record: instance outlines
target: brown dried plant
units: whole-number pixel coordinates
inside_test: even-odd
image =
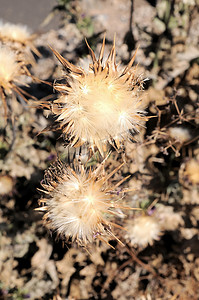
[[[160,150],[167,156],[169,148],[174,152],[176,157],[181,156],[180,152],[182,148],[190,144],[198,139],[198,135],[194,136],[194,131],[189,129],[186,124],[192,125],[191,126],[196,129],[197,125],[196,126],[197,113],[195,110],[188,112],[184,112],[184,108],[180,110],[179,105],[176,99],[176,94],[173,99],[170,99],[168,105],[161,110],[156,105],[157,115],[157,125],[150,136],[148,136],[144,144],[147,145],[159,142],[161,145]],[[164,115],[167,115],[168,119],[166,123],[162,120]],[[175,114],[168,114],[168,111],[171,111],[171,109],[175,109]]]

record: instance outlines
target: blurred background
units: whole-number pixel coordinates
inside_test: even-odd
[[[0,18],[8,22],[16,23],[16,24],[20,23],[25,24],[34,30],[38,29],[40,24],[41,24],[48,14],[53,8],[57,3],[56,0],[47,0],[35,1],[31,0],[27,1],[20,0],[16,1],[12,0],[5,1],[7,0],[1,0],[1,5]],[[55,21],[51,26],[52,29],[53,27],[57,25]]]

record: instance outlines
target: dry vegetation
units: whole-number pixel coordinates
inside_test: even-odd
[[[1,199],[0,216],[0,299],[50,299],[55,300],[92,299],[179,300],[198,299],[199,295],[199,206],[199,150],[198,143],[199,129],[198,80],[199,70],[198,31],[199,23],[198,0],[156,1],[130,1],[125,5],[118,0],[89,2],[85,0],[79,1],[61,1],[44,23],[48,22],[56,10],[60,13],[60,28],[35,36],[24,26],[19,27],[0,23],[0,195]],[[99,84],[92,85],[92,92],[87,98],[88,90],[83,89],[82,103],[88,105],[90,110],[86,117],[91,123],[81,131],[78,124],[82,115],[71,110],[71,105],[76,109],[79,104],[77,95],[86,83],[90,84],[100,77],[100,93],[94,93]],[[112,75],[116,84],[113,88],[122,102],[128,118],[117,125],[116,121],[123,108],[112,103],[112,92],[106,90],[107,108],[103,124],[103,100],[100,96],[107,85],[111,85]],[[85,35],[98,60],[91,51],[92,60],[87,56],[89,51],[84,39]],[[121,67],[115,68],[114,34],[116,30],[116,62]],[[93,113],[92,101],[96,98],[99,104]],[[137,49],[134,65],[127,65]],[[90,63],[93,73],[88,76],[87,70]],[[134,88],[133,94],[128,90],[131,82]],[[110,57],[102,64],[102,56],[107,57],[111,53]],[[137,101],[135,105],[130,102],[132,95]],[[102,40],[107,30],[105,48]],[[54,55],[48,45],[57,51]],[[70,222],[79,219],[73,227]],[[93,130],[96,118],[97,130]],[[43,212],[38,211],[38,202]],[[61,61],[64,70],[55,56]],[[105,74],[106,83],[101,73]]]

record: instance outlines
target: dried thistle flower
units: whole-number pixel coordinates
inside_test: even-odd
[[[158,221],[163,231],[167,230],[170,231],[175,230],[179,227],[184,225],[184,222],[182,216],[181,217],[180,213],[174,212],[174,208],[171,206],[167,206],[160,204],[159,203],[156,207],[155,213],[154,214]]]
[[[155,217],[151,216],[143,215],[141,216],[137,216],[135,219],[128,221],[126,238],[128,238],[133,246],[136,245],[143,247],[146,247],[148,244],[151,245],[153,244],[154,240],[159,240],[159,239],[161,235],[161,227],[158,221]]]
[[[8,93],[10,92],[11,88],[10,82],[12,82],[16,77],[19,73],[20,67],[16,60],[16,56],[14,52],[9,49],[9,48],[4,46],[0,46],[0,83],[1,87],[5,89]]]
[[[168,130],[169,135],[172,139],[181,144],[182,144],[192,139],[190,138],[192,137],[190,132],[187,128],[181,127],[177,127],[177,126],[175,127],[170,127]]]
[[[28,95],[27,93],[20,88],[17,84],[17,83],[21,83],[19,79],[19,76],[24,75],[24,70],[22,67],[21,62],[20,64],[17,60],[16,53],[9,48],[4,45],[0,45],[0,98],[2,99],[5,115],[7,118],[7,108],[6,97],[11,95],[13,96],[16,94],[20,95],[25,101],[27,101],[24,95]]]
[[[25,25],[19,24],[13,24],[8,22],[4,23],[5,22],[0,21],[0,40],[5,44],[11,48],[11,49],[16,51],[18,55],[18,59],[24,63],[27,64],[33,64],[35,60],[34,61],[34,57],[31,53],[31,51],[37,55],[37,56],[41,56],[39,52],[36,48],[33,43],[34,38],[35,39],[36,35],[32,34],[30,29]]]
[[[131,134],[139,131],[139,127],[144,119],[143,112],[143,104],[140,98],[140,92],[142,89],[142,82],[139,76],[136,75],[136,67],[132,67],[135,58],[135,54],[123,71],[119,72],[115,60],[116,56],[115,47],[115,41],[106,62],[102,63],[105,45],[105,38],[104,38],[98,60],[96,58],[94,53],[87,43],[87,45],[91,53],[92,61],[87,72],[80,67],[77,67],[70,63],[56,51],[52,50],[55,55],[64,67],[68,74],[66,76],[66,83],[62,84],[55,83],[54,88],[61,93],[61,97],[54,101],[52,105],[46,104],[57,117],[57,121],[61,130],[71,141],[72,146],[80,146],[86,142],[92,147],[93,150],[96,145],[102,156],[106,150],[108,141],[119,149],[123,141],[131,137]]]
[[[0,175],[0,195],[7,195],[11,193],[13,189],[14,183],[12,177],[11,177],[7,175]]]
[[[117,239],[111,230],[111,226],[120,227],[110,221],[112,215],[116,215],[121,216],[121,212],[119,212],[120,205],[117,204],[118,196],[113,187],[108,182],[109,178],[122,166],[120,166],[107,176],[103,172],[103,166],[102,164],[94,170],[86,171],[82,165],[77,167],[75,171],[72,168],[64,166],[61,162],[57,162],[54,166],[52,166],[46,171],[44,183],[42,183],[43,191],[47,196],[39,201],[42,206],[37,209],[46,212],[43,218],[46,226],[51,230],[56,232],[62,239],[67,240],[70,238],[74,241],[76,241],[81,245],[85,245],[93,242],[96,238],[104,241],[104,237],[112,237]]]
[[[184,186],[189,187],[191,184],[191,186],[195,186],[199,185],[199,160],[194,158],[188,160],[180,166],[179,177],[180,181]]]

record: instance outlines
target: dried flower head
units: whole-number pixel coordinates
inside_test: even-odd
[[[12,86],[11,82],[13,82],[19,74],[20,70],[20,66],[17,62],[15,53],[8,48],[4,46],[0,46],[0,86],[8,93],[10,93]]]
[[[56,116],[60,128],[70,139],[73,146],[79,146],[88,141],[93,150],[96,145],[102,156],[106,148],[108,142],[119,148],[123,140],[131,136],[131,134],[137,132],[143,120],[143,104],[140,98],[140,92],[142,89],[142,82],[139,76],[136,75],[136,67],[132,67],[135,58],[135,54],[123,71],[119,72],[115,60],[116,56],[115,47],[115,41],[105,64],[102,63],[105,45],[105,38],[104,38],[98,60],[91,48],[87,45],[90,51],[93,63],[89,65],[89,71],[87,72],[80,67],[77,67],[70,63],[56,51],[52,50],[55,55],[62,64],[67,72],[66,79],[66,83],[62,84],[55,83],[54,88],[61,93],[61,97],[54,101],[52,105],[47,104]]]
[[[180,182],[184,185],[188,187],[190,185],[199,185],[199,160],[194,158],[190,159],[186,162],[181,165],[179,173]]]
[[[30,39],[31,33],[27,26],[20,24],[14,25],[16,24],[6,23],[0,22],[0,37],[3,39],[11,40],[14,41],[19,42],[23,44],[26,44],[28,39]]]
[[[126,236],[130,241],[132,245],[137,245],[142,247],[146,247],[148,244],[152,245],[154,241],[155,240],[159,240],[159,238],[161,234],[161,227],[157,219],[152,216],[149,216],[145,215],[143,216],[138,216],[132,221],[134,222],[130,221],[128,223],[127,230],[127,234]]]
[[[14,183],[12,177],[11,177],[7,175],[0,175],[0,195],[7,195],[11,193],[13,189]]]
[[[168,129],[169,135],[171,138],[177,142],[178,142],[182,144],[190,140],[192,136],[191,135],[190,131],[186,128],[182,127],[177,127],[177,126],[175,127],[171,127]]]
[[[159,223],[161,227],[164,231],[167,230],[175,230],[179,227],[184,225],[184,222],[182,216],[181,217],[180,213],[174,212],[174,208],[171,206],[167,206],[159,204],[158,204],[155,211],[155,216],[159,221]]]
[[[25,63],[27,64],[31,64],[34,62],[34,58],[32,54],[31,55],[31,51],[35,53],[36,55],[40,56],[39,52],[34,45],[33,42],[35,35],[31,33],[30,29],[25,25],[19,24],[5,23],[1,21],[0,24],[0,40],[9,47],[17,52],[19,60],[21,60]]]
[[[2,100],[6,118],[7,116],[7,108],[6,97],[10,95],[14,95],[16,94],[20,95],[26,102],[26,99],[24,95],[28,94],[20,88],[20,87],[16,84],[21,82],[20,81],[19,76],[24,75],[24,70],[22,67],[21,62],[20,64],[17,60],[16,53],[9,48],[4,45],[0,45],[0,97]]]
[[[118,199],[117,193],[114,193],[113,188],[108,182],[108,179],[120,168],[118,168],[108,175],[103,174],[103,165],[100,165],[97,169],[86,171],[83,166],[78,166],[75,171],[72,168],[64,166],[61,162],[57,162],[55,166],[51,166],[46,172],[44,182],[42,186],[47,197],[40,200],[40,204],[44,204],[37,210],[46,211],[46,213],[43,218],[46,226],[57,233],[61,238],[67,240],[72,237],[72,241],[76,241],[81,245],[85,245],[92,242],[97,238],[103,241],[103,236],[115,237],[111,230],[111,226],[118,226],[110,221],[110,215],[122,215],[116,209],[120,207],[115,200]]]

